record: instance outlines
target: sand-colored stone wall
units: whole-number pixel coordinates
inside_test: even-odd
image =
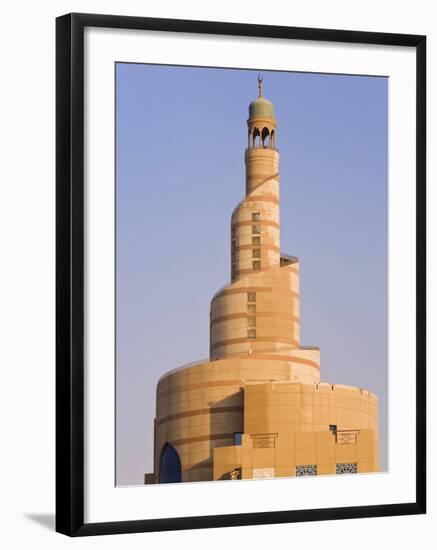
[[[245,199],[239,204],[232,214],[231,223],[231,278],[233,282],[240,277],[257,270],[279,265],[280,259],[280,230],[279,207],[279,175],[278,171],[279,155],[275,150],[257,148],[246,150],[246,163],[247,191]]]
[[[237,353],[254,352],[274,352],[278,350],[285,354],[300,346],[299,276],[299,265],[297,261],[295,263],[281,267],[276,267],[244,276],[215,296],[211,303],[210,355],[212,359],[224,357]]]
[[[294,384],[283,382],[279,383],[250,383],[244,387],[244,429],[241,445],[221,447],[214,450],[214,479],[230,479],[231,472],[236,472],[242,480],[257,477],[282,477],[299,475],[299,470],[316,472],[316,475],[337,474],[345,472],[373,472],[379,470],[378,419],[377,400],[374,394],[359,388],[326,384]]]
[[[375,395],[366,390],[354,387],[327,383],[311,384],[304,384],[284,382],[271,382],[270,384],[248,383],[245,387],[245,400],[244,433],[276,433],[290,431],[328,431],[330,425],[336,425],[338,430],[369,429],[377,431],[378,426],[377,399]]]

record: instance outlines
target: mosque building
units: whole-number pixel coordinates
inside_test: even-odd
[[[213,296],[210,309],[210,359],[180,367],[163,375],[157,384],[154,444],[154,473],[145,475],[145,483],[201,481],[373,472],[379,470],[378,408],[376,396],[363,388],[320,382],[320,351],[318,347],[300,345],[300,288],[299,259],[280,252],[279,153],[277,149],[277,125],[273,104],[263,96],[262,81],[259,77],[259,97],[249,104],[248,142],[245,154],[246,176],[246,196],[233,211],[231,219],[231,281]]]

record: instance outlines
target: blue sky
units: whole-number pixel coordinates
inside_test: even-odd
[[[237,70],[130,64],[116,64],[116,159],[117,333],[116,471],[118,484],[142,484],[143,474],[153,470],[153,425],[156,381],[167,371],[185,363],[209,357],[209,306],[212,295],[230,279],[230,215],[245,193],[244,151],[247,143],[246,119],[249,102],[258,95],[257,70]],[[281,192],[281,250],[301,259],[301,344],[321,346],[321,381],[365,387],[378,395],[380,411],[381,467],[387,468],[387,321],[387,78],[375,77],[263,71],[263,94],[274,103],[278,123],[277,144],[280,154]]]

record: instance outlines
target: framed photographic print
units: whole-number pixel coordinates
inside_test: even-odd
[[[425,36],[82,14],[69,14],[57,19],[57,531],[74,536],[425,513],[425,473]]]

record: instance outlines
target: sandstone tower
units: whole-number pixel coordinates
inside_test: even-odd
[[[156,483],[351,473],[377,471],[379,466],[377,399],[373,394],[360,388],[320,382],[320,349],[300,345],[299,273],[299,259],[280,252],[280,216],[279,153],[276,147],[276,119],[273,104],[263,96],[261,77],[259,79],[259,97],[249,104],[248,143],[245,153],[246,175],[246,196],[234,210],[231,220],[231,282],[216,293],[211,301],[210,320],[210,360],[191,364],[169,372],[160,379],[157,385],[154,452],[154,473],[145,475],[145,483]]]

